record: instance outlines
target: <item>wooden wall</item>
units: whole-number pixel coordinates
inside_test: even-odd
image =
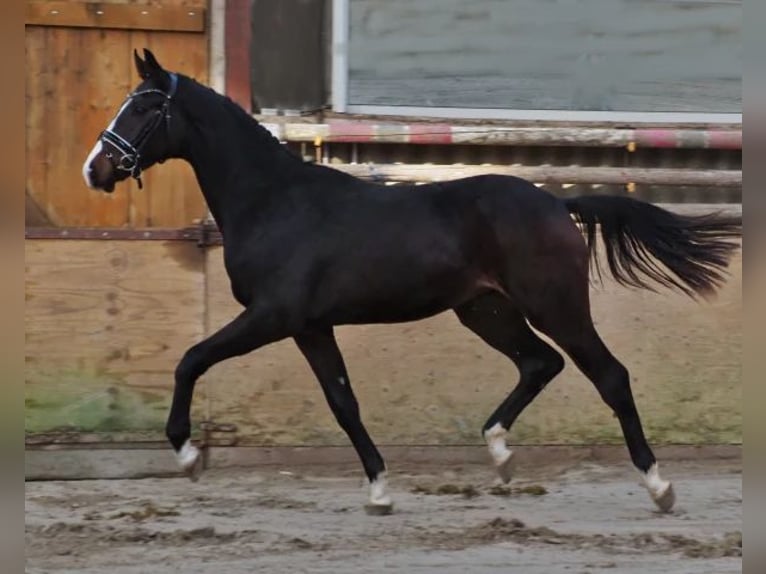
[[[115,6],[146,7],[148,23],[139,25],[120,12],[106,25],[87,23],[76,26],[55,25],[53,15],[45,18],[46,10],[60,12],[59,16],[79,8],[84,13],[94,10],[95,4],[84,2],[29,2],[26,31],[26,121],[27,193],[55,226],[184,226],[206,214],[206,208],[191,169],[183,162],[170,162],[161,168],[145,173],[143,191],[132,181],[122,183],[112,195],[89,190],[83,181],[81,167],[98,135],[113,117],[125,97],[139,81],[132,60],[133,49],[150,48],[166,68],[180,71],[205,83],[208,78],[208,52],[206,27],[200,31],[172,30],[189,26],[162,15],[162,10],[183,8],[188,12],[204,12],[208,0],[108,0],[97,5],[108,16]],[[120,19],[129,23],[126,29],[113,28]]]
[[[204,254],[192,243],[169,242],[28,240],[25,244],[26,274],[26,429],[28,433],[59,431],[93,432],[108,437],[116,433],[161,438],[173,383],[174,369],[184,350],[204,336]],[[198,422],[206,412],[203,388],[194,404]]]
[[[231,297],[219,247],[202,251],[192,243],[162,241],[26,240],[27,430],[31,435],[58,430],[100,434],[107,439],[141,436],[160,439],[171,396],[174,369],[187,347],[232,319],[240,310]],[[735,260],[729,281],[715,302],[696,303],[680,295],[627,290],[611,283],[592,292],[593,312],[603,338],[631,372],[635,397],[649,436],[656,443],[722,444],[741,441],[741,363],[742,333],[741,258]],[[478,444],[480,425],[516,382],[517,372],[509,361],[479,341],[448,312],[428,320],[400,325],[339,327],[339,340],[368,430],[380,444]],[[237,424],[240,445],[344,445],[348,442],[334,420],[309,369],[292,341],[284,341],[213,367],[198,384],[194,404],[194,422],[205,419]],[[512,441],[526,444],[621,443],[620,427],[591,384],[570,363],[514,425]]]

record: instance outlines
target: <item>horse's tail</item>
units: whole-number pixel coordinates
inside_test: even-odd
[[[565,200],[565,205],[581,226],[586,237],[592,264],[600,280],[601,272],[596,246],[596,232],[599,225],[609,268],[616,281],[623,285],[654,290],[646,277],[668,288],[677,288],[693,298],[710,296],[723,283],[731,256],[738,247],[742,231],[742,216],[727,216],[719,214],[696,216],[679,215],[645,202],[621,196],[582,196]]]

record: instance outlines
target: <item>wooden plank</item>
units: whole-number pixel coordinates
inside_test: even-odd
[[[738,187],[742,185],[742,172],[738,170],[714,170],[650,168],[593,167],[508,166],[502,165],[444,165],[422,164],[332,164],[333,168],[364,179],[394,182],[436,182],[488,174],[509,175],[520,177],[536,183],[591,184],[625,184],[629,183],[642,184]]]
[[[84,129],[79,124],[77,114],[73,113],[80,90],[69,91],[74,77],[71,65],[74,59],[72,55],[72,31],[61,28],[46,29],[47,41],[45,56],[47,61],[44,71],[46,77],[43,81],[44,89],[41,100],[43,108],[43,128],[45,132],[46,146],[44,158],[46,165],[45,194],[46,198],[45,209],[58,224],[81,225],[87,221],[89,200],[81,174],[78,182],[76,178],[78,162],[81,166],[88,153],[75,145],[75,140]]]
[[[106,194],[88,189],[81,175],[82,163],[94,144],[98,134],[112,117],[113,111],[104,104],[113,99],[123,99],[127,91],[126,77],[119,63],[127,49],[127,33],[118,31],[106,35],[97,30],[79,30],[51,27],[47,32],[51,40],[46,56],[53,62],[49,90],[44,101],[46,135],[48,139],[46,192],[48,213],[56,213],[57,224],[70,225],[85,225],[96,220],[100,225],[121,226],[127,222],[128,198],[123,194]]]
[[[67,166],[62,166],[61,180],[68,183],[67,188],[58,187],[60,201],[65,201],[70,188],[77,185],[77,192],[85,197],[88,208],[76,225],[87,225],[91,221],[103,226],[123,226],[129,222],[130,196],[125,193],[115,193],[109,194],[87,188],[80,173],[82,164],[95,143],[97,137],[116,114],[112,101],[122,102],[131,87],[128,65],[130,51],[129,32],[115,30],[108,33],[92,29],[67,30],[76,55],[70,64],[72,74],[65,93],[81,127],[70,136],[73,141],[71,147],[76,152]]]
[[[456,117],[452,118],[399,115],[391,113],[385,115],[385,121],[405,124],[414,121],[425,124],[436,124],[443,123],[448,120],[451,125],[468,127],[478,125],[500,127],[559,128],[567,128],[580,127],[586,129],[596,128],[603,129],[625,129],[626,125],[624,121],[611,120],[607,118],[597,122],[592,120],[569,120],[544,118],[530,119],[518,119],[510,120],[499,118],[492,118],[480,119],[467,117],[463,118]],[[702,130],[713,129],[742,131],[742,121],[732,118],[732,121],[711,123],[702,121],[651,121],[641,122],[642,128],[653,129],[663,129]],[[381,121],[381,116],[377,114],[365,113],[339,113],[329,109],[324,111],[323,116],[324,120],[328,122],[353,120],[362,121],[373,124]]]
[[[140,191],[132,180],[127,186],[131,199],[130,225],[140,227],[147,226],[182,227],[190,225],[196,219],[203,219],[207,213],[207,207],[192,168],[187,163],[180,160],[172,160],[162,165],[155,166],[143,174],[144,187]],[[205,38],[201,36],[158,32],[148,33],[139,31],[131,33],[130,50],[147,48],[151,49],[166,69],[180,71],[204,84],[208,80],[208,52]],[[139,82],[131,61],[129,71],[134,86]],[[111,104],[116,109],[120,102],[116,101]],[[118,187],[116,193],[125,192]]]
[[[210,447],[207,462],[210,468],[223,468],[279,466],[284,467],[323,465],[348,465],[354,469],[359,463],[359,459],[352,447],[348,446],[289,447]],[[404,464],[431,464],[449,467],[459,460],[461,464],[487,465],[487,451],[482,439],[478,438],[470,444],[449,446],[441,445],[386,445],[385,456],[389,463],[401,468]],[[585,462],[624,465],[626,454],[624,444],[611,445],[512,445],[518,461],[526,467],[533,467],[554,461]],[[723,444],[719,445],[658,445],[653,449],[658,460],[681,461],[726,460],[742,461],[742,444]],[[60,469],[63,473],[69,465],[62,459]]]
[[[180,476],[176,461],[169,455],[165,443],[153,448],[126,448],[121,445],[113,445],[109,448],[86,447],[55,449],[25,448],[25,480],[134,479],[138,478]],[[351,469],[358,469],[359,460],[351,446],[337,447],[321,447],[211,447],[207,453],[206,468],[218,469],[279,467],[290,468],[320,465],[347,465]],[[526,467],[535,467],[553,460],[561,462],[625,465],[625,449],[623,445],[543,445],[513,445],[518,461]],[[428,445],[424,446],[386,446],[385,455],[390,465],[400,468],[408,464],[436,464],[448,468],[458,461],[462,464],[487,464],[486,446],[482,444],[459,446]],[[739,463],[742,459],[742,445],[660,445],[653,449],[658,460],[699,462],[713,460],[725,460]]]
[[[27,74],[27,184],[30,195],[55,225],[83,225],[101,216],[100,224],[118,226],[126,223],[127,201],[124,196],[111,197],[88,190],[82,180],[81,166],[98,133],[109,120],[111,111],[104,108],[102,98],[122,98],[127,91],[123,75],[111,65],[115,51],[124,50],[125,33],[116,32],[105,37],[97,30],[72,30],[61,28],[36,28],[27,31],[27,48],[28,68],[36,71]]]
[[[226,35],[225,42],[226,65],[225,69],[226,77],[226,94],[248,111],[252,109],[251,94],[250,57],[251,25],[251,12],[252,0],[228,0],[225,18]]]
[[[47,155],[50,138],[50,128],[46,120],[47,105],[53,101],[49,94],[53,93],[53,85],[54,77],[50,70],[51,60],[47,55],[48,50],[47,46],[49,30],[42,28],[27,29],[25,34],[26,60],[25,88],[26,100],[25,112],[26,120],[26,136],[25,140],[26,152],[26,191],[45,214],[46,218],[56,223],[55,215],[48,210],[47,191],[47,172],[49,163]]]
[[[287,123],[277,126],[280,131],[279,136],[287,141],[300,142],[312,142],[319,138],[326,142],[378,143],[446,144],[537,146],[627,147],[633,144],[638,147],[688,149],[741,149],[742,130],[702,129],[641,129],[578,127],[511,127],[494,125],[473,125],[469,126],[420,122],[400,123],[380,123],[361,120],[333,120],[325,124]]]
[[[113,448],[111,449],[84,449],[48,450],[26,449],[25,454],[25,480],[71,480],[94,479],[135,479],[149,477],[167,477],[180,476],[178,465],[173,456],[169,454],[168,449],[135,449]]]
[[[205,7],[190,7],[170,5],[122,4],[95,2],[48,1],[27,1],[26,26],[55,26],[111,29],[169,31],[182,32],[195,32],[200,33],[205,31]]]
[[[148,431],[161,441],[173,385],[175,366],[187,348],[201,339],[203,332],[203,257],[194,243],[167,242],[26,240],[25,244],[26,270],[26,429],[28,433],[67,429],[90,432],[137,432],[144,440]],[[206,418],[206,411],[196,410],[196,422]],[[204,397],[204,388],[200,388],[199,396]]]

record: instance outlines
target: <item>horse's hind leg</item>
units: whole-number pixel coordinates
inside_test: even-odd
[[[592,325],[575,334],[572,330],[566,334],[551,335],[570,356],[580,369],[593,383],[604,401],[618,417],[633,464],[641,473],[646,487],[657,506],[664,511],[670,510],[676,501],[671,483],[661,479],[655,457],[645,437],[640,419],[631,391],[628,370],[609,352]]]
[[[512,424],[521,413],[553,378],[563,369],[564,361],[560,354],[536,335],[530,328],[522,314],[504,297],[494,292],[479,296],[455,309],[459,320],[491,346],[511,359],[519,369],[520,377],[518,384],[487,420],[482,431],[499,474],[505,483],[511,480],[513,453],[506,445],[506,434]]]
[[[560,265],[543,279],[546,288],[531,292],[536,294],[524,302],[525,314],[533,326],[552,338],[573,360],[579,368],[592,382],[605,402],[617,416],[633,463],[642,475],[645,485],[655,503],[663,511],[670,511],[676,499],[671,483],[660,478],[655,457],[646,439],[631,390],[628,371],[611,353],[599,336],[593,324],[590,312],[587,258],[573,256],[561,261]]]

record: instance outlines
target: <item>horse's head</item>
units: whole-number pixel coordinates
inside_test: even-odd
[[[114,119],[101,134],[83,166],[83,174],[86,184],[92,188],[112,192],[116,183],[132,176],[141,184],[140,175],[142,171],[157,163],[174,156],[179,140],[178,120],[171,121],[173,102],[179,77],[164,70],[150,51],[144,49],[144,61],[134,52],[135,66],[142,81],[122,105]]]

